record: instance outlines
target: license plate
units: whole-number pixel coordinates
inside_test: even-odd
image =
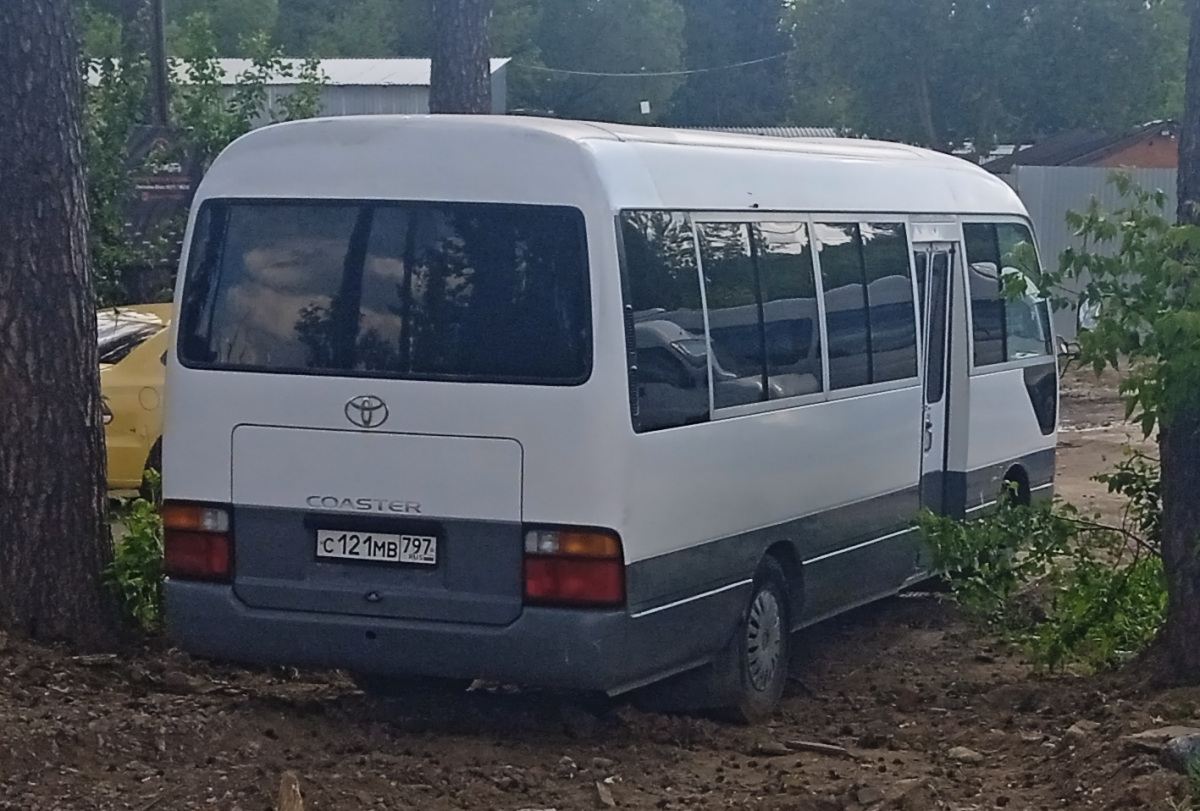
[[[437,565],[437,540],[436,536],[408,534],[390,534],[328,530],[317,530],[316,552],[317,558],[367,561],[371,562]]]

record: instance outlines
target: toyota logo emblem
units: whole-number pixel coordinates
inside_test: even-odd
[[[345,414],[348,420],[356,426],[369,429],[379,427],[387,421],[389,413],[386,403],[379,397],[371,395],[362,395],[349,400],[345,407]]]

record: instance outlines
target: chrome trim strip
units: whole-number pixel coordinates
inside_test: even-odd
[[[863,542],[853,546],[838,550],[804,561],[802,565],[808,565],[821,562],[834,557],[851,552],[888,540],[916,531],[917,527],[911,527],[884,536]]]
[[[651,615],[670,609],[701,599],[712,596],[737,588],[753,583],[753,579],[746,579],[709,591],[639,612],[630,616],[635,619]]]

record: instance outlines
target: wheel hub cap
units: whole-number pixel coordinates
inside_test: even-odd
[[[767,689],[775,677],[777,669],[781,666],[783,635],[780,606],[773,592],[764,590],[757,594],[750,608],[747,623],[747,661],[749,678],[755,689],[762,691]]]

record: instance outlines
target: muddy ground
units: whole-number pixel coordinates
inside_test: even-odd
[[[575,697],[532,691],[482,689],[456,696],[417,693],[404,702],[372,700],[339,674],[251,671],[197,662],[153,645],[128,656],[79,658],[62,651],[0,642],[0,809],[209,809],[259,811],[274,809],[283,773],[296,773],[307,809],[588,809],[609,807],[652,809],[758,808],[815,811],[958,809],[1171,809],[1186,795],[1186,780],[1160,767],[1155,756],[1131,746],[1124,735],[1172,723],[1200,725],[1200,689],[1163,689],[1143,666],[1104,676],[1039,678],[1018,652],[998,643],[937,595],[908,595],[869,607],[798,635],[789,691],[773,723],[747,729],[702,718],[653,715],[622,704],[598,708]],[[1118,505],[1089,477],[1104,469],[1138,433],[1125,428],[1112,386],[1072,373],[1064,387],[1059,492],[1079,505],[1110,514]],[[825,744],[843,749],[817,753],[797,742]]]

